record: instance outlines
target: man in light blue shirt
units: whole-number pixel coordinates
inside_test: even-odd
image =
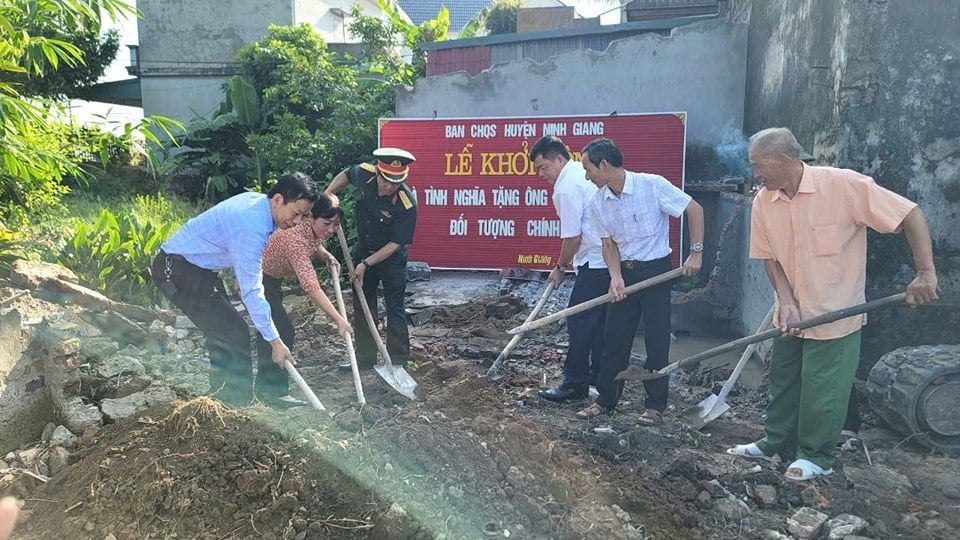
[[[252,395],[253,379],[249,329],[244,318],[232,307],[218,272],[231,267],[234,271],[244,303],[256,328],[271,346],[272,361],[282,368],[286,362],[297,363],[282,341],[272,321],[270,307],[264,296],[261,260],[269,235],[278,227],[286,229],[295,225],[308,215],[317,196],[313,181],[303,173],[292,173],[283,176],[267,194],[248,192],[231,197],[190,220],[164,243],[152,266],[152,279],[168,299],[183,311],[205,335],[210,358],[210,391],[226,403],[240,405],[248,403]]]

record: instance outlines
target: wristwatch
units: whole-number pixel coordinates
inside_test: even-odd
[[[692,252],[696,252],[698,253],[703,252],[704,247],[702,243],[692,243],[688,249]]]

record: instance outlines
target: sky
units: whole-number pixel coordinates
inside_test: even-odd
[[[131,78],[126,69],[130,62],[130,57],[127,46],[138,44],[137,21],[133,16],[125,20],[115,21],[107,25],[105,29],[117,29],[120,33],[120,45],[117,57],[100,79],[100,83]],[[617,24],[619,20],[619,13],[615,8],[617,4],[615,0],[562,0],[564,4],[574,6],[578,14],[584,17],[592,17],[604,12],[609,12],[601,16],[601,24]],[[626,3],[626,0],[622,0],[621,3]],[[135,0],[130,2],[135,4]]]

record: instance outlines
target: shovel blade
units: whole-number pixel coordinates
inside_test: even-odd
[[[417,386],[416,382],[403,367],[399,366],[379,364],[374,368],[384,381],[400,394],[412,400],[416,399],[414,392]]]
[[[701,415],[700,426],[696,428],[698,429],[718,418],[731,408],[727,402],[723,401],[718,401],[710,409],[704,409],[704,411]]]
[[[658,371],[648,371],[636,365],[630,365],[624,370],[618,373],[615,378],[616,380],[631,381],[635,382],[638,381],[652,380],[664,377],[668,375],[667,373],[662,373]]]

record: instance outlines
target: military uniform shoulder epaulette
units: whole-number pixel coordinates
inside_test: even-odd
[[[372,174],[376,174],[377,170],[376,166],[370,163],[362,163],[358,166],[365,171],[370,173]]]
[[[416,206],[416,202],[412,194],[408,188],[404,185],[400,189],[397,194],[400,201],[404,208],[404,209],[409,210]]]

